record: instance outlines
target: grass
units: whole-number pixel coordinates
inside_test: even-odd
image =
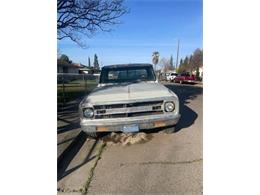
[[[71,101],[84,95],[88,93],[94,89],[97,85],[98,84],[96,80],[88,80],[85,82],[82,80],[75,80],[68,83],[62,84],[57,84],[57,100],[58,104],[63,103],[67,103],[65,102]]]
[[[90,171],[90,173],[84,189],[82,189],[82,195],[86,195],[91,182],[94,175],[94,171],[96,167],[98,162],[101,158],[102,153],[106,145],[105,143],[102,143],[98,152],[97,158],[94,165],[93,166]]]
[[[64,86],[65,85],[85,85],[85,83],[90,84],[99,83],[97,81],[93,79],[91,80],[87,80],[85,81],[81,79],[82,80],[73,80],[69,82],[65,82]],[[61,81],[60,83],[59,81],[58,86],[62,86],[63,85]]]

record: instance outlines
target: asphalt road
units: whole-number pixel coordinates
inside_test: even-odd
[[[170,84],[166,86],[174,91],[179,97],[181,105],[180,111],[182,116],[175,133],[171,134],[165,134],[158,130],[150,133],[151,139],[146,143],[130,145],[131,146],[114,145],[106,146],[96,167],[88,190],[88,194],[179,194],[183,194],[187,195],[194,194],[202,194],[203,188],[203,173],[202,169],[203,159],[203,143],[202,139],[203,135],[202,127],[203,109],[203,98],[202,96],[203,90],[202,86],[194,85],[188,85]]]

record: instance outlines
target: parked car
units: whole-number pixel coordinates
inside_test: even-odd
[[[196,80],[194,75],[192,75],[189,73],[180,73],[182,74],[178,74],[173,80],[173,82],[179,82],[180,84],[183,83],[195,83],[195,79]]]
[[[171,83],[178,74],[176,73],[169,73],[166,78],[168,82],[169,80]]]
[[[137,132],[141,130],[147,130],[159,127],[167,127],[167,132],[173,132],[176,124],[177,124],[180,118],[179,107],[179,100],[176,94],[157,81],[152,64],[128,64],[126,65],[112,65],[103,67],[100,76],[100,82],[97,88],[84,98],[81,102],[79,106],[80,123],[82,130],[92,137],[96,137],[99,132],[111,132],[115,131],[130,132]]]
[[[167,79],[167,73],[160,73],[159,78],[160,81],[166,81]]]

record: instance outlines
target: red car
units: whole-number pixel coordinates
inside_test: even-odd
[[[188,74],[190,73],[180,73],[182,74],[178,74],[174,79],[173,82],[179,82],[180,84],[183,83],[195,83],[195,76],[193,75]]]

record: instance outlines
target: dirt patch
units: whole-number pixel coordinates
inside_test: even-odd
[[[112,132],[112,133],[103,138],[103,140],[108,146],[119,145],[125,146],[130,145],[144,143],[152,139],[153,137],[153,135],[144,133],[145,132],[135,133],[124,133]]]

